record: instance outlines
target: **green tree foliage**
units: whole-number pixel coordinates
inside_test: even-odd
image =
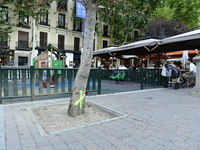
[[[149,19],[149,24],[145,27],[143,31],[145,36],[150,36],[156,38],[164,38],[172,36],[186,32],[190,31],[198,27],[199,25],[199,11],[200,1],[194,0],[189,1],[185,0],[181,1],[181,2],[177,0],[166,0],[161,3],[160,7],[157,7]]]
[[[199,15],[200,7],[200,1],[198,0],[168,0],[110,0],[110,2],[107,0],[99,0],[98,2],[100,6],[104,6],[99,9],[98,23],[96,29],[101,29],[102,22],[110,26],[109,31],[113,37],[115,41],[119,41],[119,43],[128,42],[134,42],[133,35],[133,29],[136,28],[141,29],[147,26],[152,27],[152,21],[155,25],[155,21],[158,20],[157,28],[159,23],[160,24],[164,22],[169,25],[171,21],[171,27],[176,24],[172,24],[176,22],[179,24],[173,28],[178,30],[181,32],[173,32],[176,33],[181,33],[184,31],[188,31],[182,28],[183,26],[195,28],[199,26],[200,19]],[[103,33],[97,32],[101,35]],[[166,31],[170,31],[167,28]],[[167,33],[166,35],[171,35]],[[162,37],[161,35],[157,37]]]
[[[7,3],[3,1],[1,1],[0,4],[0,40],[3,41],[9,37],[9,33],[13,32],[12,31],[12,26],[8,21],[8,11],[9,11],[8,7],[2,7]]]
[[[166,4],[162,6],[161,4],[161,7],[157,7],[155,10],[155,11],[152,12],[149,19],[150,21],[153,20],[162,19],[169,20],[173,18],[174,14],[174,9],[172,8],[170,8],[170,6]]]
[[[194,28],[189,28],[184,25],[185,24],[175,19],[166,20],[164,19],[155,19],[157,20],[152,20],[147,28],[144,29],[145,37],[149,37],[156,38],[160,39],[165,38],[176,35],[187,32],[192,30]]]
[[[105,0],[101,0],[98,2],[101,9],[99,9],[98,23],[96,29],[101,29],[100,26],[104,23],[110,26],[109,31],[114,39],[114,41],[118,41],[120,43],[128,42],[132,42],[133,40],[133,35],[132,37],[133,29],[136,28],[143,28],[144,26],[147,22],[150,14],[156,7],[160,2],[160,0],[119,0],[111,1]],[[99,32],[97,32],[101,34],[103,33]]]
[[[182,22],[183,22],[189,27],[198,27],[199,25],[200,20],[199,16],[200,10],[200,1],[198,0],[170,0],[166,0],[169,5],[171,9],[174,9],[174,14],[173,19],[178,19]]]
[[[152,12],[151,16],[149,19],[149,21],[159,19],[166,19],[164,20],[176,19],[183,23],[188,27],[199,27],[200,17],[199,18],[200,8],[200,1],[198,0],[189,0],[191,1],[185,0],[180,0],[182,1],[176,0],[165,0],[160,4],[162,5],[157,6],[157,7],[154,12]]]
[[[14,7],[13,9],[15,16],[18,16],[20,20],[19,20],[22,24],[25,23],[24,20],[25,17],[30,17],[30,16],[34,18],[36,21],[37,22],[42,14],[47,12],[45,11],[44,11],[49,5],[51,1],[47,1],[47,0],[46,1],[30,0],[29,1],[25,0],[16,0],[18,1],[13,1]]]

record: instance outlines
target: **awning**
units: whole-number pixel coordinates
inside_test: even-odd
[[[189,32],[181,34],[167,38],[163,39],[158,42],[159,47],[162,47],[169,50],[171,50],[167,52],[174,51],[191,50],[191,49],[195,50],[196,49],[200,49],[200,29],[196,30]]]
[[[181,58],[176,58],[172,59],[169,59],[165,60],[170,62],[173,61],[181,61]]]
[[[156,39],[150,38],[152,39],[148,39],[135,42],[121,46],[117,47],[110,47],[95,51],[93,53],[94,56],[105,57],[119,56],[124,55],[144,55],[148,53],[149,51],[149,53],[157,47],[157,43],[156,42],[160,40]]]
[[[181,55],[182,56],[184,51],[176,51],[174,52],[168,52],[164,55],[168,56]],[[197,50],[188,50],[188,54],[192,54],[197,55],[199,51]]]
[[[127,55],[144,55],[156,53],[161,53],[177,51],[196,49],[200,49],[200,29],[199,29],[197,30],[196,30],[178,35],[163,39],[160,40],[156,39],[149,39],[135,42],[125,45],[117,47],[114,47],[110,49],[105,49],[94,51],[94,56],[105,57],[109,57],[112,55],[116,56]]]

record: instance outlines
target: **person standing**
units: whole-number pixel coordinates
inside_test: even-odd
[[[104,64],[101,64],[99,67],[99,68],[104,69],[105,69],[104,66]]]
[[[136,69],[135,64],[132,64],[130,68],[132,69]]]

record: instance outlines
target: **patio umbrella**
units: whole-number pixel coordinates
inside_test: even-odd
[[[114,57],[118,56],[127,55],[145,55],[149,53],[151,53],[152,50],[156,49],[157,45],[158,39],[154,39],[152,38],[150,39],[149,39],[138,41],[132,43],[117,47],[110,47],[98,50],[93,52],[93,56],[106,57],[110,57],[114,56]]]
[[[161,40],[157,42],[159,46],[159,47],[166,48],[166,53],[168,50],[168,52],[175,50],[173,51],[187,50],[191,50],[200,49],[200,29],[199,29],[192,31],[181,34],[167,38]]]
[[[188,52],[189,51],[184,51],[181,59],[182,65],[185,69],[186,68],[186,64],[188,57],[189,59]]]
[[[195,49],[200,49],[200,29],[198,29],[193,31],[181,34],[167,38],[159,40],[157,39],[148,39],[135,42],[125,45],[117,47],[107,48],[100,50],[95,51],[93,52],[93,56],[106,57],[126,55],[144,55],[156,53],[162,53],[176,51],[188,50]]]

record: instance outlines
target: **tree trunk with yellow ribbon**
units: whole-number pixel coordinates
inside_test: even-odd
[[[86,15],[85,28],[84,35],[83,50],[81,62],[75,80],[74,87],[72,93],[71,100],[70,98],[70,103],[68,111],[68,115],[72,117],[74,117],[84,113],[85,105],[85,95],[88,78],[91,66],[91,62],[93,54],[93,50],[94,32],[96,20],[97,4],[97,0],[84,0],[84,4],[86,9]]]

